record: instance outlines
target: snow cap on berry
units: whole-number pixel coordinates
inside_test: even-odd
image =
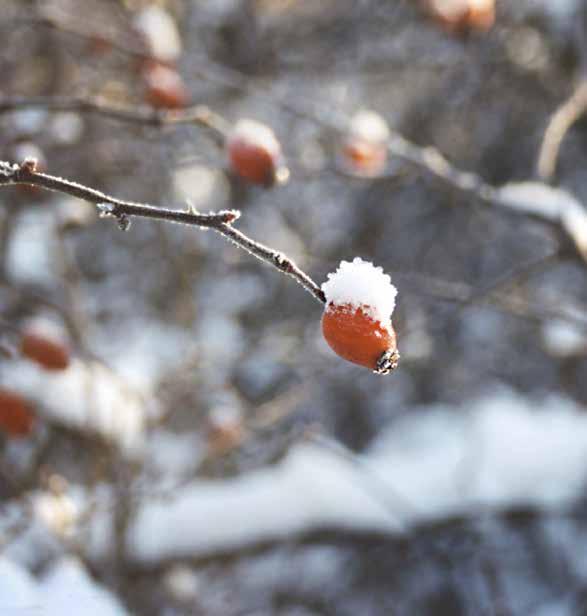
[[[266,125],[251,119],[244,118],[238,120],[235,124],[228,141],[240,141],[253,143],[259,147],[264,148],[272,156],[278,158],[281,153],[281,147],[272,129]]]
[[[356,257],[352,262],[342,261],[335,273],[328,274],[328,279],[321,287],[326,297],[327,305],[349,305],[355,308],[361,307],[366,312],[375,320],[385,324],[389,322],[395,307],[395,300],[397,293],[397,289],[391,282],[390,276],[385,274],[382,268]]]
[[[136,28],[145,38],[152,56],[161,62],[174,63],[179,59],[182,49],[182,44],[179,32],[175,21],[168,12],[159,6],[151,5],[139,12],[133,21]]]
[[[384,118],[376,112],[366,109],[362,109],[353,115],[350,122],[349,133],[354,137],[366,141],[374,143],[384,143],[390,138],[390,132],[388,126]]]

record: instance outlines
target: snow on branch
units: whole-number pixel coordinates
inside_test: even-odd
[[[537,172],[539,177],[545,181],[551,180],[554,176],[562,142],[566,134],[572,126],[587,111],[587,80],[582,80],[568,99],[564,101],[552,116],[544,134],[537,161]]]

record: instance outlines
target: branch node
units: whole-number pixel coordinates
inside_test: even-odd
[[[230,224],[239,219],[241,215],[240,210],[220,210],[217,215],[221,218],[223,223]]]
[[[130,217],[127,214],[120,212],[115,204],[104,202],[95,204],[98,210],[100,218],[115,218],[119,229],[124,232],[129,230],[131,225]]]
[[[114,204],[105,202],[107,203],[101,202],[103,203],[97,203],[96,206],[98,210],[100,218],[104,218],[116,216],[116,209]]]

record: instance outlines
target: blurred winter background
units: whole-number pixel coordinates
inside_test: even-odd
[[[242,209],[239,229],[290,256],[319,283],[344,259],[360,256],[384,267],[400,291],[395,319],[402,361],[396,373],[380,378],[333,355],[320,336],[320,307],[300,286],[210,232],[136,219],[126,234],[81,201],[29,188],[4,188],[0,193],[0,415],[19,407],[20,424],[0,417],[0,614],[368,616],[373,615],[578,615],[587,613],[587,278],[585,259],[553,222],[496,208],[392,156],[378,177],[356,178],[339,164],[341,137],[329,124],[365,108],[375,109],[394,129],[422,147],[434,145],[453,163],[495,185],[536,179],[536,160],[550,117],[583,79],[587,50],[582,0],[497,0],[495,25],[487,31],[453,32],[433,19],[417,0],[3,0],[0,6],[0,160],[38,156],[49,171],[124,198],[183,208],[188,197],[199,210]],[[247,185],[228,173],[225,154],[208,132],[197,126],[152,127],[40,106],[2,109],[3,96],[99,97],[114,104],[144,106],[148,92],[140,57],[148,44],[181,76],[192,104],[206,104],[229,122],[248,116],[270,125],[281,141],[292,173],[288,184],[270,189]],[[587,123],[578,116],[563,139],[552,183],[587,201]],[[49,332],[68,354],[66,369],[41,367],[18,352],[24,331]]]

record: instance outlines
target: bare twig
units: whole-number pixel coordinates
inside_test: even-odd
[[[83,113],[91,113],[119,121],[141,125],[157,127],[180,125],[197,125],[210,130],[219,143],[223,143],[229,129],[229,123],[220,116],[204,105],[195,105],[179,110],[157,110],[144,106],[116,105],[99,98],[39,96],[24,97],[20,96],[0,96],[0,113],[4,113],[30,107],[41,108],[53,111],[65,111]]]
[[[430,277],[419,274],[415,275],[404,275],[402,285],[405,291],[410,288],[410,278],[417,282],[413,289],[420,295],[428,296],[437,300],[442,300],[466,307],[473,305],[489,305],[502,312],[538,322],[548,321],[554,319],[559,319],[585,329],[587,328],[587,313],[584,306],[555,303],[538,303],[510,294],[499,293],[497,289],[491,289],[489,293],[479,295],[476,288],[465,283],[444,280],[437,277]],[[396,272],[396,277],[401,276]]]
[[[559,106],[551,118],[542,140],[537,163],[537,174],[543,181],[550,181],[554,175],[561,145],[566,134],[572,126],[587,110],[587,80],[582,80],[569,98]]]
[[[14,164],[0,160],[0,185],[28,184],[76,197],[96,204],[102,216],[116,219],[121,229],[127,230],[132,217],[142,217],[210,229],[215,231],[259,259],[273,266],[283,273],[292,277],[320,302],[325,303],[325,297],[320,287],[287,256],[250,238],[233,227],[232,223],[240,217],[240,212],[236,210],[225,210],[214,213],[203,214],[190,209],[186,211],[168,209],[151,205],[121,200],[97,190],[72,181],[36,171],[36,164],[34,160],[28,159],[21,164]]]

